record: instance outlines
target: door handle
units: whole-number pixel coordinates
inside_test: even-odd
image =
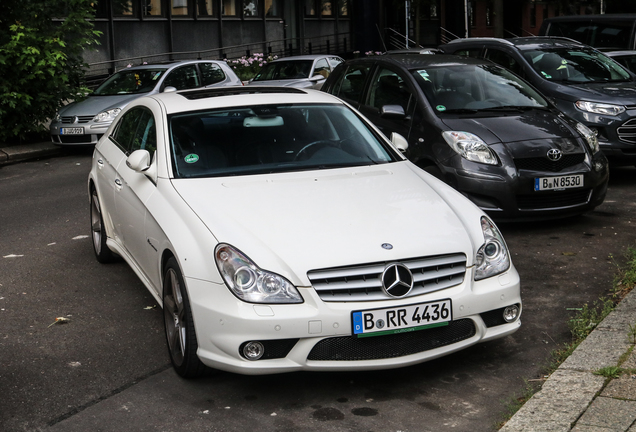
[[[119,179],[115,179],[115,183],[117,190],[121,190],[123,186],[123,182]]]
[[[104,161],[102,159],[98,159],[97,162],[98,167],[99,169],[103,169],[104,167]]]

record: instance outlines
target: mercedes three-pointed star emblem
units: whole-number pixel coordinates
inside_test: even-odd
[[[391,297],[398,298],[406,296],[411,290],[413,286],[413,277],[411,271],[404,264],[395,263],[386,267],[381,277],[383,290]]]

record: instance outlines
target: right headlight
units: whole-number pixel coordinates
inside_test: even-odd
[[[577,101],[575,105],[580,110],[597,114],[615,116],[619,115],[625,111],[625,107],[623,106],[610,104],[600,103],[585,101]]]
[[[510,259],[508,250],[501,234],[496,226],[489,218],[482,216],[481,221],[481,226],[484,237],[484,242],[477,252],[475,262],[476,267],[474,280],[479,280],[494,276],[504,272],[508,270],[510,266]]]
[[[576,127],[579,132],[583,136],[587,143],[592,153],[593,154],[597,153],[600,149],[596,133],[582,123],[577,123]]]
[[[219,244],[215,251],[215,260],[218,268],[226,284],[235,296],[246,302],[271,304],[280,303],[302,303],[303,299],[294,285],[282,276],[259,268],[256,264],[237,249],[227,244]]]
[[[445,140],[452,149],[464,158],[470,161],[493,165],[498,165],[498,160],[496,156],[489,146],[480,138],[478,136],[471,133],[458,131],[445,131],[441,133]]]
[[[98,122],[107,122],[110,121],[111,123],[120,112],[122,110],[119,108],[113,108],[115,109],[110,109],[102,112],[96,115],[93,119],[93,121]]]

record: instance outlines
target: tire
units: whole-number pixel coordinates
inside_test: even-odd
[[[198,344],[192,318],[192,314],[182,274],[175,258],[171,257],[168,261],[164,272],[163,295],[164,326],[169,353],[172,364],[177,374],[184,378],[194,378],[206,375],[211,371],[200,360],[197,355]]]
[[[107,263],[115,261],[117,259],[117,255],[110,250],[106,244],[107,237],[104,225],[100,202],[97,196],[96,190],[92,188],[91,195],[90,208],[91,230],[91,235],[93,248],[97,261],[101,263]]]

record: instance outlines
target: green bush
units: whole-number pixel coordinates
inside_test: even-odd
[[[82,84],[85,64],[82,58],[83,51],[96,44],[99,34],[88,20],[94,16],[93,6],[89,0],[2,0],[0,7],[0,142],[12,142],[24,140],[30,134],[42,131],[59,108],[67,101],[83,97],[88,90]]]

